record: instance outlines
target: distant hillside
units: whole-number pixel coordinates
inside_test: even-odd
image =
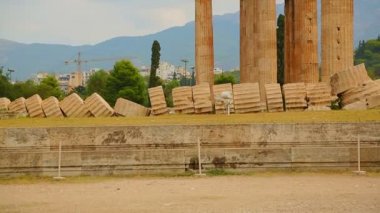
[[[75,70],[75,65],[64,66],[64,61],[71,59],[75,59],[77,52],[81,52],[84,59],[92,59],[129,57],[138,66],[150,64],[150,51],[153,40],[158,40],[162,48],[162,59],[176,65],[182,65],[180,60],[186,57],[190,62],[191,67],[194,63],[194,21],[183,26],[170,28],[166,30],[150,35],[134,37],[119,37],[108,40],[95,45],[78,46],[43,44],[24,44],[6,40],[0,40],[0,65],[15,69],[14,78],[21,80],[31,77],[35,73],[42,71],[57,72],[57,73]],[[235,13],[218,16],[214,16],[215,48],[215,60],[216,66],[225,69],[231,69],[239,66],[239,13]],[[355,46],[357,46],[359,40],[366,40],[372,38],[376,38],[380,31],[380,1],[368,0],[357,0],[355,3]],[[84,70],[95,67],[107,69],[111,69],[115,61],[102,61],[97,63],[91,61],[83,66]],[[283,5],[278,5],[277,11],[283,13]]]

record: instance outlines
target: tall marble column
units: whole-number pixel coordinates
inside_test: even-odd
[[[276,29],[276,0],[240,0],[240,63],[241,83],[252,83],[259,82],[262,100],[265,100],[265,84],[277,82],[277,52]]]
[[[337,72],[343,71],[351,68],[354,64],[353,24],[353,19],[354,11],[353,0],[322,0],[322,82],[329,82],[331,76]]]
[[[298,83],[296,82],[314,83],[319,82],[318,51],[318,35],[317,12],[317,0],[285,0],[285,83]]]
[[[195,23],[196,27],[195,32],[195,55],[196,83],[199,84],[205,82],[209,83],[210,85],[214,85],[214,56],[213,35],[212,4],[212,0],[195,0]]]

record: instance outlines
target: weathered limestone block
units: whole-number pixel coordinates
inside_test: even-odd
[[[63,117],[63,114],[59,106],[59,102],[57,98],[52,96],[48,98],[44,100],[43,100],[41,105],[45,115],[49,118],[52,117],[59,118]]]
[[[27,110],[25,104],[25,98],[21,97],[17,99],[12,102],[8,105],[9,112],[13,112],[14,113],[27,115]]]
[[[226,84],[215,85],[214,84],[213,89],[215,104],[215,110],[216,114],[225,114],[225,113],[227,110],[223,101],[221,101],[222,95],[223,92],[227,92],[231,94],[232,96],[232,98],[230,106],[230,111],[231,113],[235,111],[234,109],[233,94],[232,84],[230,83]]]
[[[306,94],[307,96],[306,89],[306,85],[303,83],[293,83],[291,84],[285,84],[282,89],[283,89],[283,93],[285,102],[285,105],[286,111],[304,111],[307,107]]]
[[[369,97],[373,96],[374,95],[380,94],[380,85],[373,81],[368,81],[362,85],[348,90],[342,94],[342,103],[344,106],[347,105],[351,104],[355,102],[364,100],[364,101]]]
[[[123,98],[118,98],[115,105],[114,110],[116,114],[121,116],[128,117],[143,116],[141,117],[147,116],[150,114],[150,110],[147,108],[143,106],[128,100]]]
[[[365,100],[361,100],[361,101],[354,102],[350,104],[344,106],[343,109],[346,110],[366,110],[368,108],[367,105],[366,101]]]
[[[260,94],[259,83],[243,83],[241,84],[237,84],[233,85],[234,104],[235,108],[235,113],[241,114],[245,113],[249,113],[260,112],[264,111],[262,102],[261,101]]]
[[[209,113],[213,112],[213,103],[212,103],[210,87],[208,83],[202,83],[198,85],[192,87],[193,98],[194,102],[195,113],[198,114]]]
[[[206,82],[210,84],[214,84],[214,56],[213,33],[212,8],[212,0],[195,0],[195,46],[196,80],[197,84]]]
[[[87,97],[85,101],[84,102],[86,108],[89,109],[92,114],[96,117],[110,117],[114,114],[114,110],[113,109],[99,94],[95,93],[94,92],[91,96]]]
[[[41,103],[42,105],[42,100],[40,96],[37,94],[36,94],[26,99],[25,104],[26,107],[29,115],[31,118],[40,117],[40,118],[45,117],[45,115],[42,108]]]
[[[0,111],[8,111],[8,107],[11,102],[8,98],[2,97],[4,98],[0,98]]]
[[[377,108],[376,109],[380,108],[380,94],[376,94],[376,95],[371,96],[367,98],[367,104],[369,109],[373,109]]]
[[[159,87],[150,88],[148,89],[149,95],[150,100],[152,108],[152,114],[155,115],[163,115],[168,113],[167,103],[166,102],[162,86],[157,86]]]
[[[190,87],[177,87],[172,90],[173,101],[175,112],[175,113],[184,114],[192,114],[195,112],[194,107],[193,97],[192,88]]]
[[[329,84],[324,82],[319,83],[311,84],[306,84],[307,97],[308,105],[309,108],[313,107],[312,111],[318,111],[318,109],[327,110],[331,105],[332,98],[331,95],[331,88]]]
[[[359,86],[371,80],[368,76],[367,71],[364,64],[360,64],[349,69],[341,72],[335,73],[331,78],[330,85],[331,83],[332,90],[332,94],[335,95],[340,94],[354,88]]]
[[[268,112],[283,112],[284,110],[283,98],[280,84],[267,84],[266,83],[265,88],[267,103]]]
[[[89,110],[85,105],[83,100],[82,100],[80,96],[75,93],[73,93],[62,100],[59,104],[59,105],[65,116],[70,117],[89,117],[91,116],[91,112]]]
[[[354,48],[353,43],[354,5],[353,0],[322,0],[322,43],[322,82],[329,82],[331,76],[338,72],[350,69],[354,63],[353,59],[354,59],[353,50]]]

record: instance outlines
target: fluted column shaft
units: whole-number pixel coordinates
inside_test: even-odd
[[[319,81],[318,58],[318,35],[317,12],[317,0],[286,0],[285,3],[285,83],[295,83],[300,82],[311,83],[315,83]]]
[[[332,75],[338,72],[346,70],[353,66],[354,62],[353,25],[353,19],[354,11],[353,0],[322,0],[322,81],[329,82]]]
[[[262,99],[265,99],[265,91],[264,86],[268,83],[277,83],[277,51],[276,28],[276,0],[240,0],[240,63],[241,83],[252,83],[259,82]]]
[[[196,80],[197,84],[201,83],[206,82],[213,86],[214,82],[214,57],[213,34],[212,9],[212,0],[195,0],[195,23],[196,27],[195,32],[195,48]]]

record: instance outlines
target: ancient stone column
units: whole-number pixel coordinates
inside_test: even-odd
[[[317,0],[286,0],[285,3],[285,83],[297,83],[301,82],[308,83],[314,83],[319,82],[318,59],[318,35],[317,12]]]
[[[260,83],[260,88],[262,100],[265,100],[265,84],[277,82],[277,52],[276,29],[276,0],[240,0],[240,63],[241,83]]]
[[[329,82],[332,75],[338,72],[350,69],[353,65],[354,52],[353,39],[353,16],[354,12],[353,5],[353,0],[322,0],[322,81]]]
[[[196,27],[195,32],[195,59],[196,67],[195,65],[196,73],[196,83],[198,84],[206,82],[213,86],[214,82],[214,58],[213,35],[212,10],[212,0],[195,0],[195,23]]]

